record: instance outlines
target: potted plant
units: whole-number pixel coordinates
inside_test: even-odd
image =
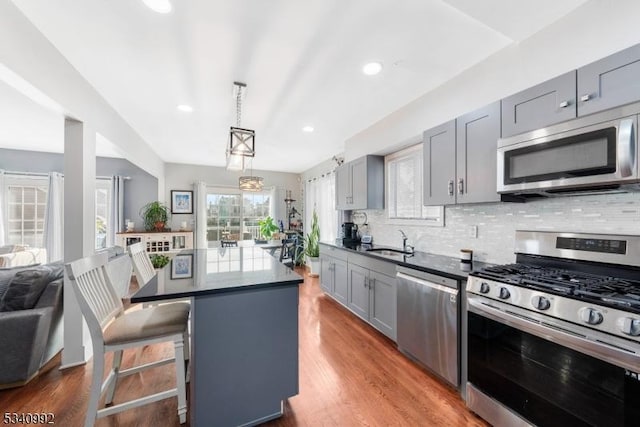
[[[165,266],[169,263],[170,259],[168,256],[159,254],[152,254],[150,257],[151,262],[154,268],[157,269],[163,268]]]
[[[279,228],[272,217],[268,216],[267,217],[258,221],[260,234],[263,239],[264,240],[256,239],[256,243],[265,243],[272,238],[273,234],[279,231]]]
[[[306,238],[305,253],[308,259],[308,263],[310,267],[310,276],[315,277],[319,276],[319,248],[320,230],[319,230],[317,213],[314,208],[312,218],[311,231],[307,234]]]
[[[157,201],[154,201],[147,204],[141,208],[140,213],[143,220],[144,227],[146,231],[164,231],[167,222],[169,218],[169,208],[165,205]]]

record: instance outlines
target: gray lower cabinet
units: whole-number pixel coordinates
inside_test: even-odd
[[[335,299],[343,304],[347,304],[347,263],[343,260],[321,254],[320,259],[320,284],[322,289],[327,293],[333,296]]]
[[[586,115],[640,100],[640,50],[640,44],[626,49],[578,69],[577,74],[578,116]]]
[[[495,102],[423,133],[423,154],[424,158],[423,169],[423,205],[449,205],[459,203],[474,203],[499,201],[500,197],[496,190],[496,157],[497,141],[500,136],[500,102]]]
[[[576,71],[574,70],[505,98],[501,101],[502,131],[503,138],[544,127],[575,118],[577,114],[576,103]]]
[[[384,158],[380,156],[367,155],[344,164],[336,169],[336,209],[341,210],[372,209],[384,209]]]
[[[348,299],[347,306],[350,310],[384,334],[395,341],[396,337],[396,278],[353,264],[348,264]]]

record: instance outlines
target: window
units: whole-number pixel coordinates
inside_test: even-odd
[[[95,212],[96,216],[95,225],[95,249],[107,248],[107,234],[109,230],[109,216],[111,200],[110,193],[111,184],[109,180],[101,179],[96,180],[95,199]]]
[[[385,157],[387,182],[387,196],[388,218],[396,223],[409,222],[413,220],[422,220],[428,224],[443,225],[444,211],[443,206],[423,206],[422,202],[423,198],[422,190],[423,176],[423,160],[422,145],[420,144],[392,154]]]
[[[305,183],[305,228],[308,234],[311,229],[313,211],[315,208],[318,218],[318,224],[320,231],[320,240],[325,241],[331,241],[335,240],[338,234],[337,230],[338,226],[338,212],[335,208],[335,203],[336,199],[335,192],[335,173],[331,172],[310,180]]]
[[[258,221],[266,216],[270,215],[272,198],[270,192],[250,192],[240,193],[233,190],[210,188],[207,194],[207,241],[212,242],[224,239],[239,240],[252,240],[260,237]]]
[[[44,225],[44,220],[46,207],[48,182],[45,177],[13,177],[7,176],[6,181],[7,210],[6,223],[7,234],[6,238],[7,244],[27,245],[33,247],[43,247]]]

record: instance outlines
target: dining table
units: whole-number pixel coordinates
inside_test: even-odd
[[[304,278],[280,262],[272,253],[280,245],[270,244],[189,250],[176,253],[167,266],[159,270],[152,280],[138,290],[131,298],[132,303],[164,302],[188,299],[191,303],[189,385],[188,408],[191,426],[247,426],[256,425],[281,416],[285,399],[298,394],[298,287]]]

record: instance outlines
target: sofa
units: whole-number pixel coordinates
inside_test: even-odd
[[[63,264],[59,262],[36,266],[5,268],[0,268],[0,389],[24,385],[37,375],[41,368],[46,364],[63,348],[63,301],[62,297],[63,287]]]
[[[32,248],[19,245],[6,245],[4,246],[0,246],[0,268],[4,268],[24,266],[40,264],[47,262],[47,253],[45,248]]]

